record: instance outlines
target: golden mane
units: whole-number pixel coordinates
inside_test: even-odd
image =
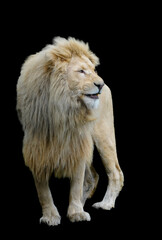
[[[64,59],[64,60],[68,60],[72,58],[72,56],[77,56],[82,57],[80,56],[85,55],[96,67],[99,63],[99,60],[97,56],[93,53],[90,51],[88,43],[85,44],[83,41],[77,40],[74,38],[70,37],[67,39],[59,37],[55,37],[53,40],[53,45],[54,43],[53,49],[53,53],[57,56]]]

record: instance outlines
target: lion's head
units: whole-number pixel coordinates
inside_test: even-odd
[[[69,38],[68,40],[58,37],[54,39],[54,45],[48,46],[51,55],[54,63],[54,70],[52,80],[53,78],[53,83],[52,83],[55,88],[53,91],[56,97],[56,92],[59,92],[57,96],[55,101],[58,101],[58,96],[64,95],[66,104],[72,100],[74,103],[80,102],[85,105],[89,109],[96,109],[99,104],[99,94],[101,93],[104,83],[102,79],[100,78],[94,68],[99,64],[99,59],[89,50],[89,46],[83,42],[77,40],[73,38]],[[68,102],[68,97],[71,99]]]
[[[95,66],[89,59],[89,58],[84,55],[80,57],[76,56],[72,57],[72,58],[68,66],[67,73],[67,79],[69,87],[72,91],[74,91],[78,93],[78,98],[84,102],[88,109],[94,109],[98,107],[99,101],[99,94],[101,93],[103,85],[104,85],[103,80],[99,77],[95,71]]]
[[[71,38],[66,39],[58,37],[54,39],[54,43],[46,46],[43,50],[31,56],[27,59],[22,67],[21,74],[18,81],[17,88],[17,112],[18,110],[20,120],[27,131],[32,131],[34,135],[36,133],[46,136],[50,134],[53,136],[52,130],[65,127],[67,130],[67,122],[74,127],[74,124],[83,123],[83,124],[87,121],[91,121],[90,118],[93,115],[91,110],[98,108],[100,95],[104,82],[97,74],[95,71],[95,66],[99,65],[99,59],[90,50],[88,45],[81,41]]]

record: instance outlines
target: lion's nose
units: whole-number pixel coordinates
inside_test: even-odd
[[[102,84],[98,84],[94,83],[94,85],[98,87],[99,91],[100,92],[104,85],[104,83]]]

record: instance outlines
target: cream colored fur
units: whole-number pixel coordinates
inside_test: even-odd
[[[98,175],[92,166],[93,150],[94,143],[100,154],[109,179],[109,184],[104,199],[100,202],[92,205],[97,208],[110,209],[114,206],[115,200],[119,193],[123,185],[123,175],[118,162],[117,156],[114,130],[112,101],[110,89],[105,84],[95,71],[95,66],[99,64],[99,59],[90,50],[88,45],[73,38],[66,39],[58,37],[54,39],[53,45],[49,45],[36,54],[29,57],[23,65],[17,86],[17,107],[18,115],[24,131],[23,152],[25,163],[32,171],[40,202],[42,209],[43,215],[40,221],[52,225],[59,225],[61,218],[55,205],[54,205],[48,183],[50,176],[54,173],[55,177],[69,177],[71,181],[69,204],[67,215],[72,222],[77,221],[90,221],[90,215],[83,209],[86,199],[91,197],[97,185],[98,179]],[[93,95],[99,93],[98,97]]]

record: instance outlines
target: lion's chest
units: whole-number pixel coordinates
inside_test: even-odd
[[[90,162],[92,161],[93,147],[93,141],[90,133],[82,133],[76,132],[78,133],[66,134],[65,134],[63,138],[59,139],[55,138],[54,141],[52,152],[52,159],[54,169],[54,173],[56,177],[72,177],[75,170],[80,160],[81,161]]]

